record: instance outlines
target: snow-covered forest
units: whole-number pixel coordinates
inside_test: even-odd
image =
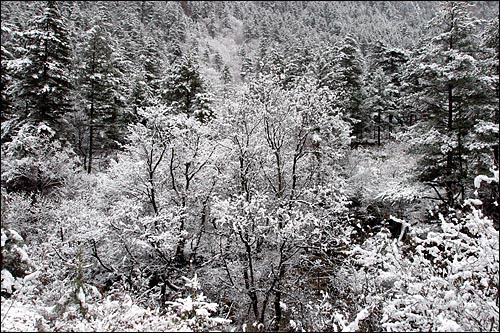
[[[499,2],[493,1],[1,1],[1,331],[350,331],[499,331]]]

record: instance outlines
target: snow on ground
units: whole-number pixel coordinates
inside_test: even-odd
[[[24,304],[22,304],[11,299],[6,299],[2,297],[1,304],[1,331],[3,332],[7,331],[12,332],[31,332],[38,331],[38,322],[42,323],[43,317],[37,313],[37,309],[28,307]]]

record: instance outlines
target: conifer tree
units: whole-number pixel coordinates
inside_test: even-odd
[[[382,133],[390,124],[389,116],[395,109],[394,101],[390,98],[391,90],[391,86],[387,77],[384,73],[381,68],[377,68],[374,73],[370,76],[368,85],[366,89],[367,97],[364,102],[364,107],[370,115],[371,123],[378,146],[381,146]]]
[[[240,73],[241,76],[244,81],[245,79],[245,78],[253,72],[253,63],[251,59],[247,56],[244,56],[242,62]]]
[[[11,112],[11,105],[12,101],[10,92],[8,91],[12,83],[12,77],[10,69],[8,68],[8,64],[13,57],[12,53],[5,42],[8,37],[6,36],[10,35],[11,31],[7,24],[2,21],[1,24],[1,37],[2,41],[1,48],[1,79],[0,83],[1,99],[0,120],[2,123],[10,118]]]
[[[498,125],[500,120],[499,111],[500,86],[499,81],[499,46],[500,42],[499,37],[499,18],[497,17],[489,21],[482,36],[480,45],[481,75],[480,79],[481,87],[485,91],[481,112],[479,112],[473,131],[472,139],[469,145],[473,145],[472,149],[477,160],[476,174],[487,174],[489,168],[494,167],[497,171],[499,167],[499,134]]]
[[[232,75],[231,73],[228,65],[225,65],[221,75],[221,79],[224,84],[227,84],[231,82],[232,80]]]
[[[33,18],[29,24],[29,29],[22,34],[25,41],[25,47],[22,58],[15,62],[15,75],[20,81],[15,90],[16,99],[20,101],[18,107],[22,117],[35,123],[44,122],[55,129],[58,137],[63,137],[64,125],[64,117],[67,113],[72,111],[72,102],[70,98],[73,87],[71,70],[72,64],[72,56],[68,30],[61,15],[56,1],[48,1],[41,14]]]
[[[105,21],[98,18],[87,34],[87,39],[84,51],[84,63],[81,76],[83,92],[86,103],[86,113],[88,121],[88,148],[87,152],[88,160],[86,170],[90,173],[92,169],[94,156],[96,150],[105,151],[111,149],[116,148],[120,138],[122,115],[120,111],[121,105],[119,87],[121,74],[118,68],[116,56],[112,46],[111,36],[107,30]]]
[[[341,96],[338,107],[342,108],[347,116],[353,120],[353,134],[359,139],[363,139],[363,133],[369,122],[369,115],[363,114],[361,108],[363,80],[363,58],[357,41],[348,35],[337,48],[325,54],[327,61],[319,67],[320,81],[323,85],[327,86]]]
[[[205,84],[193,59],[189,56],[183,56],[170,67],[166,78],[163,82],[162,95],[162,100],[166,105],[171,107],[174,113],[184,113],[197,119],[202,122],[206,122],[214,117],[213,111],[210,106],[211,97],[206,90]]]
[[[470,16],[468,2],[441,2],[441,9],[431,21],[430,35],[424,40],[424,44],[418,51],[412,62],[413,69],[411,76],[414,85],[411,97],[414,109],[424,120],[420,125],[421,145],[424,156],[421,162],[421,170],[420,179],[435,188],[438,195],[441,188],[445,190],[445,196],[438,196],[448,205],[453,206],[460,196],[464,199],[469,168],[467,162],[470,153],[464,143],[471,131],[474,119],[480,114],[484,106],[485,90],[481,89],[480,68],[478,61],[477,27],[478,20]]]
[[[145,42],[138,55],[138,63],[135,68],[136,68],[135,73],[133,73],[132,88],[131,95],[129,101],[129,106],[133,115],[137,117],[139,108],[147,107],[152,105],[154,99],[160,95],[160,86],[162,70],[161,60],[162,58],[158,44],[153,37],[149,35],[145,35],[144,38]]]
[[[216,53],[214,57],[214,61],[215,69],[220,72],[222,71],[224,65],[223,60],[219,52],[216,52]]]
[[[500,141],[499,122],[500,89],[499,80],[499,18],[497,17],[488,22],[481,39],[480,51],[481,75],[477,83],[477,88],[483,92],[480,107],[477,112],[475,122],[470,135],[466,138],[465,145],[470,152],[470,172],[472,177],[479,175],[486,175],[494,171],[498,172],[499,168],[499,145]],[[493,183],[483,184],[480,189],[476,189],[479,197],[483,204],[482,208],[484,213],[492,218],[498,224],[500,218],[498,209],[499,203],[500,183]]]
[[[367,79],[365,85],[365,91],[366,95],[363,101],[363,108],[372,116],[370,117],[374,135],[377,139],[378,146],[380,145],[384,130],[385,131],[393,134],[394,128],[405,126],[405,110],[399,105],[403,81],[402,77],[404,66],[409,59],[405,51],[397,48],[390,48],[381,42],[377,42],[371,47],[371,51],[368,58],[367,71]]]

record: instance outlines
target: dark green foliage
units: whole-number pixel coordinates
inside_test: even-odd
[[[221,79],[224,84],[227,84],[231,82],[232,80],[232,75],[228,66],[226,65],[225,65],[221,75]]]
[[[95,150],[103,150],[116,149],[118,144],[122,138],[123,125],[122,114],[123,103],[120,93],[120,79],[121,73],[118,66],[116,54],[112,47],[113,46],[111,38],[104,21],[97,21],[88,32],[87,39],[83,52],[84,63],[81,74],[81,88],[86,102],[84,111],[88,120],[88,162],[87,171],[90,172],[92,168],[92,161]]]
[[[206,90],[205,85],[195,64],[192,58],[184,56],[172,65],[167,74],[167,78],[163,83],[164,87],[162,90],[162,101],[166,104],[171,107],[174,113],[184,113],[196,117],[199,121],[204,122],[210,121],[214,116],[213,111],[210,106],[210,97]]]
[[[412,61],[413,70],[409,78],[413,86],[412,100],[415,112],[424,120],[421,124],[424,146],[424,157],[421,164],[420,179],[436,187],[445,189],[446,194],[441,198],[449,205],[454,205],[458,197],[465,198],[466,184],[472,184],[470,177],[476,175],[473,165],[469,165],[471,151],[468,143],[476,120],[480,119],[491,121],[492,118],[484,119],[484,111],[490,108],[486,102],[492,89],[486,85],[482,75],[478,57],[479,47],[476,36],[478,32],[477,27],[479,22],[471,16],[469,4],[462,2],[445,2],[432,22],[430,33],[424,44],[418,51]]]
[[[12,106],[12,98],[11,94],[8,90],[12,84],[12,78],[11,71],[8,67],[8,62],[13,59],[13,56],[10,49],[7,41],[11,38],[11,30],[6,23],[2,19],[1,26],[1,38],[2,42],[1,49],[1,73],[0,90],[1,94],[0,115],[0,120],[2,123],[7,120],[11,118],[12,114],[11,108]]]
[[[214,57],[214,64],[217,71],[221,72],[223,68],[224,65],[223,60],[221,56],[217,51]]]
[[[329,79],[327,85],[342,96],[340,106],[346,112],[344,113],[354,120],[353,127],[353,134],[358,140],[362,140],[365,135],[365,129],[369,121],[369,115],[361,111],[361,105],[363,97],[362,93],[363,79],[363,60],[360,48],[357,42],[354,38],[347,36],[337,49],[333,61],[333,67],[328,74]]]
[[[71,92],[73,88],[71,75],[72,63],[72,58],[69,34],[59,10],[58,6],[55,1],[48,1],[42,13],[31,20],[29,24],[29,30],[22,34],[25,44],[22,57],[14,66],[16,76],[19,80],[19,84],[15,87],[15,92],[18,103],[18,115],[36,123],[43,121],[57,130],[59,137],[64,131],[64,125],[63,116],[72,111]]]
[[[130,111],[134,117],[130,121],[137,121],[137,108],[143,108],[152,105],[159,96],[160,94],[160,87],[162,72],[162,57],[158,43],[150,36],[144,36],[145,41],[143,47],[141,47],[138,56],[136,70],[133,76],[132,83],[132,90],[129,99],[129,107]]]

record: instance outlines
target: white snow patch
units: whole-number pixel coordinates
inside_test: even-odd
[[[444,332],[457,332],[462,331],[460,325],[453,320],[444,318],[443,319],[441,315],[437,317],[441,323],[439,327],[438,326],[437,331]]]
[[[479,199],[467,199],[464,201],[464,205],[479,206],[483,204],[483,202]]]
[[[369,316],[370,312],[368,308],[365,308],[359,312],[356,317],[354,321],[352,322],[341,331],[344,332],[353,332],[358,330],[359,328],[359,321],[366,319]]]
[[[9,231],[11,234],[11,239],[16,240],[14,241],[22,242],[24,240],[15,230],[11,229],[9,229]]]
[[[25,276],[24,278],[24,282],[28,282],[33,280],[39,277],[39,276],[41,272],[40,271],[36,271],[32,273]]]
[[[480,175],[476,176],[474,180],[474,184],[475,188],[480,188],[481,182],[484,181],[488,183],[495,182],[499,182],[499,171],[497,170],[493,170],[493,177],[489,177],[485,175]]]
[[[5,234],[3,228],[1,231],[1,247],[4,247],[7,240],[9,239],[7,235]]]

